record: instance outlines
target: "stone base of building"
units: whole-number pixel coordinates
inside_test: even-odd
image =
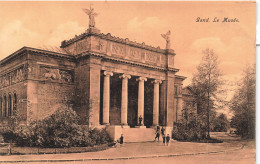
[[[156,129],[156,127],[146,128],[146,126],[136,126],[135,128],[131,128],[128,126],[114,125],[110,125],[105,127],[110,137],[113,141],[117,141],[121,136],[123,133],[124,141],[125,142],[141,142],[154,141]],[[168,133],[171,137],[173,127],[165,127],[165,132],[166,136]]]
[[[146,126],[135,126],[135,128],[146,128]]]

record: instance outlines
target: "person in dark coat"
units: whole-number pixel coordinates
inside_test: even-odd
[[[161,131],[157,129],[156,131],[156,135],[155,140],[156,142],[156,138],[158,138],[158,142],[159,142],[160,132]]]
[[[167,147],[168,146],[170,139],[169,133],[168,135],[167,133],[166,142]]]
[[[163,145],[165,145],[166,136],[164,134],[163,137]]]
[[[162,136],[166,135],[165,134],[165,130],[162,126],[161,131]]]
[[[160,131],[160,126],[157,126],[157,131]]]
[[[120,146],[122,146],[123,142],[123,134],[121,134],[121,137],[119,139]]]

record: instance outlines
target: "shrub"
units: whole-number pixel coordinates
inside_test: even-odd
[[[13,142],[20,146],[26,146],[49,147],[61,147],[84,146],[92,146],[106,143],[110,141],[107,133],[105,130],[91,129],[84,128],[78,124],[78,116],[74,110],[63,107],[58,109],[55,113],[44,119],[39,121],[32,121],[29,125],[25,126],[18,125],[12,130],[7,130],[2,134],[6,140],[11,140],[8,138],[11,138]]]
[[[207,127],[205,123],[205,121],[203,117],[199,117],[194,113],[188,113],[185,111],[183,111],[184,114],[182,118],[179,122],[174,125],[173,133],[172,134],[172,138],[183,141],[196,141],[207,138],[206,137],[206,133]]]

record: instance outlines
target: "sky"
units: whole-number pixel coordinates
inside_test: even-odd
[[[176,74],[188,77],[184,82],[184,86],[189,85],[198,65],[201,60],[203,50],[207,48],[211,48],[215,50],[221,62],[220,66],[224,79],[228,80],[228,89],[232,90],[236,82],[241,78],[242,72],[246,65],[255,63],[256,23],[256,13],[255,2],[168,2],[81,2],[69,2],[65,1],[51,2],[1,2],[0,3],[0,60],[6,57],[17,50],[25,46],[37,48],[50,47],[59,47],[61,41],[69,39],[84,32],[88,27],[88,17],[82,10],[82,8],[89,8],[91,3],[92,6],[99,15],[95,18],[96,26],[103,33],[111,33],[111,35],[139,42],[144,42],[148,45],[164,48],[166,44],[161,35],[171,29],[171,47],[176,52],[175,61],[175,67],[181,70]],[[221,22],[225,17],[230,18],[237,18],[239,22]],[[195,22],[199,18],[205,19],[209,18],[210,22]],[[212,22],[216,16],[220,22]],[[233,95],[230,90],[229,98]]]

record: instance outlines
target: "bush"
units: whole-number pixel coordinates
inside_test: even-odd
[[[29,125],[25,126],[18,125],[12,130],[7,130],[3,132],[3,136],[6,140],[15,142],[19,146],[27,146],[48,147],[72,147],[87,146],[91,146],[103,144],[109,142],[110,140],[107,133],[103,128],[103,130],[93,129],[89,129],[85,128],[78,124],[78,117],[75,111],[72,110],[65,107],[58,109],[55,113],[44,119],[39,121],[32,121]]]
[[[183,141],[198,141],[206,138],[206,133],[207,127],[205,123],[205,118],[196,116],[196,114],[194,113],[188,113],[184,111],[183,112],[184,114],[182,118],[179,122],[174,125],[172,136],[173,139]]]

